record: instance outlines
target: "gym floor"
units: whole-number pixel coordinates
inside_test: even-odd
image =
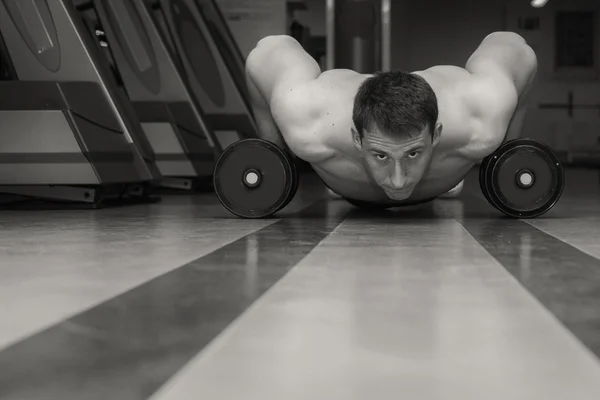
[[[340,200],[329,199],[323,186],[312,176],[304,176],[297,198],[276,219],[240,220],[225,212],[212,193],[164,196],[161,203],[88,211],[1,211],[0,218],[0,399],[143,399],[278,400],[394,398],[461,400],[471,399],[582,400],[600,399],[600,187],[598,170],[567,170],[566,189],[559,203],[548,214],[533,220],[505,219],[482,198],[474,171],[460,199],[436,201],[426,205],[384,212],[361,211]]]

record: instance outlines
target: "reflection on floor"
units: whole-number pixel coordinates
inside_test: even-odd
[[[504,218],[482,199],[475,174],[469,178],[462,198],[384,212],[359,211],[342,200],[331,200],[314,177],[305,177],[296,199],[276,219],[244,220],[229,215],[211,194],[165,196],[161,203],[91,211],[0,211],[0,399],[8,399],[276,399],[345,399],[385,398],[438,399],[599,399],[600,395],[600,189],[598,170],[568,170],[566,191],[558,205],[540,219],[521,221]]]

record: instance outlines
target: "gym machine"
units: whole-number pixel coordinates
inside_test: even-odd
[[[252,113],[245,82],[245,71],[240,69],[243,59],[222,17],[214,3],[197,0],[144,0],[151,11],[157,27],[159,27],[166,43],[172,45],[172,51],[176,54],[188,87],[198,101],[205,114],[207,124],[215,133],[220,145],[224,148],[240,139],[257,137],[257,128]]]
[[[161,36],[142,0],[77,0],[76,7],[89,32],[110,65],[119,86],[129,99],[155,154],[155,159],[162,176],[161,187],[192,190],[210,181],[216,158],[221,153],[221,149],[212,131],[204,121],[205,116],[191,95],[180,73],[173,56]]]
[[[152,189],[160,177],[153,152],[127,99],[119,90],[107,65],[102,59],[70,0],[0,0],[0,56],[3,64],[7,66],[3,75],[7,80],[0,82],[0,192],[26,197],[77,203],[97,206],[109,200],[153,200]]]
[[[214,41],[221,55],[226,66],[228,67],[230,74],[236,85],[248,110],[252,111],[252,108],[248,91],[245,74],[245,59],[229,27],[227,22],[215,1],[216,0],[196,0],[199,10]]]

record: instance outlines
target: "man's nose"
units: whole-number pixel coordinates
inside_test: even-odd
[[[391,182],[393,188],[396,189],[400,189],[404,188],[407,182],[407,179],[406,174],[404,170],[398,162],[395,166],[392,177]]]

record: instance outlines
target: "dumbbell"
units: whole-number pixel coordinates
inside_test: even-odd
[[[506,215],[516,218],[535,218],[549,211],[558,201],[562,194],[565,180],[563,167],[557,155],[546,145],[536,140],[525,138],[521,138],[506,142],[481,161],[479,179],[481,189],[485,197],[491,205]]]
[[[240,140],[227,147],[219,157],[215,165],[213,175],[214,190],[221,204],[231,213],[243,218],[265,218],[283,209],[295,197],[299,184],[299,175],[295,164],[290,156],[283,150],[271,142],[265,140],[252,138]]]

